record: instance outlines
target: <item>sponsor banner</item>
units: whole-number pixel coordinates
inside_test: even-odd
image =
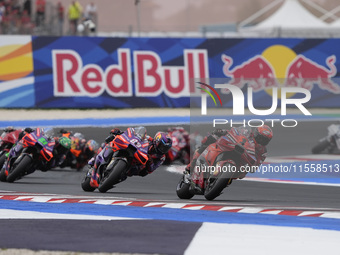
[[[195,77],[202,78],[209,76],[208,65],[208,50],[199,46],[206,40],[202,39],[189,40],[182,39],[118,38],[78,37],[34,37],[33,41],[34,53],[36,106],[45,108],[58,107],[102,108],[107,107],[125,108],[138,107],[188,107],[190,91],[189,86],[190,79]]]
[[[0,40],[0,107],[35,107],[34,81],[35,81],[33,73],[33,60],[31,36],[7,36],[1,35]]]
[[[94,37],[39,37],[19,36],[1,36],[0,45],[0,107],[79,108],[98,108],[113,107],[117,108],[138,107],[190,107],[190,98],[197,96],[196,106],[200,107],[202,88],[196,81],[207,82],[220,79],[233,85],[244,91],[245,99],[249,96],[246,92],[248,86],[252,88],[252,102],[255,107],[271,107],[273,100],[273,88],[288,87],[302,88],[311,91],[311,99],[304,103],[305,107],[339,107],[340,81],[339,66],[340,56],[339,39],[284,39],[280,38],[270,39],[238,39],[170,38],[116,38]],[[224,107],[233,107],[233,97],[229,91],[218,90]],[[279,88],[275,98],[279,107],[282,93]],[[288,98],[298,98],[300,93],[291,93]],[[214,106],[214,101],[208,97],[207,106]],[[214,89],[216,84],[210,84]]]

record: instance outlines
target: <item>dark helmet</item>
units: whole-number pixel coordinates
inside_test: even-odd
[[[256,128],[254,132],[254,138],[256,142],[257,143],[262,145],[265,146],[269,143],[273,136],[273,133],[269,126],[265,125]]]
[[[172,146],[172,140],[170,136],[167,133],[163,132],[157,132],[155,136],[153,142],[154,142],[154,146],[156,153],[161,154],[166,154]]]

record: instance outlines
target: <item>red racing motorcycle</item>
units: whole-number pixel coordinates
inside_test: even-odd
[[[178,197],[182,199],[189,199],[196,195],[204,195],[207,200],[212,200],[219,196],[225,188],[231,184],[233,180],[244,176],[250,169],[254,170],[249,166],[254,166],[256,161],[255,150],[255,145],[249,129],[242,127],[232,128],[226,135],[219,138],[216,142],[209,145],[197,159],[195,167],[191,170],[193,173],[184,172],[177,186],[176,191]],[[191,175],[195,174],[199,176],[198,188],[191,180]]]
[[[0,137],[0,169],[1,169],[7,158],[8,154],[10,150],[17,141],[18,141],[19,137],[19,136],[22,131],[21,129],[17,129],[19,130],[15,130],[7,132],[3,132],[1,136]]]
[[[190,161],[190,153],[189,134],[184,130],[185,129],[180,127],[176,127],[168,130],[168,134],[169,134],[172,140],[172,146],[166,155],[166,159],[164,163],[165,164],[167,165],[172,163],[176,160],[178,160],[182,163],[187,165]]]

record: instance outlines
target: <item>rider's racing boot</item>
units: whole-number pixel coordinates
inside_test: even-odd
[[[197,159],[200,155],[200,153],[196,150],[194,153],[193,158],[190,163],[186,166],[185,171],[189,172],[190,174],[194,168],[196,164]]]
[[[200,180],[201,175],[200,171],[198,171],[195,169],[194,168],[191,172],[190,177],[190,190],[192,190],[195,194],[202,195],[204,194],[203,189],[202,191],[201,185],[203,186]],[[202,180],[203,182],[203,177]]]

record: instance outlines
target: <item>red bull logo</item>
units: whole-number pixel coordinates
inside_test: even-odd
[[[266,49],[261,55],[257,55],[246,61],[240,65],[233,67],[233,59],[229,56],[222,54],[221,58],[224,64],[223,67],[223,72],[226,76],[231,78],[230,84],[243,88],[245,84],[252,88],[255,92],[275,87],[297,87],[312,90],[314,85],[316,85],[321,89],[336,94],[340,94],[340,86],[333,82],[331,78],[335,76],[337,72],[337,69],[335,65],[336,57],[333,55],[328,57],[325,61],[326,67],[321,65],[301,54],[297,55],[293,50],[285,46],[279,45],[275,45]],[[223,93],[229,93],[229,91],[223,91]]]

